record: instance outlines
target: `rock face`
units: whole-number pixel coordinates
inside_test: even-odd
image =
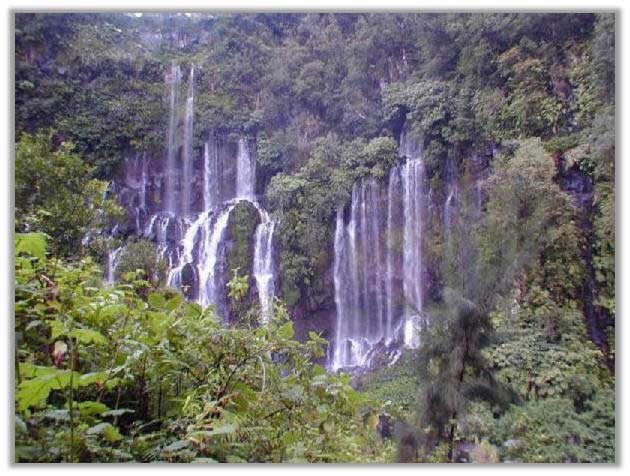
[[[250,202],[246,200],[242,200],[235,206],[233,211],[229,216],[225,237],[225,241],[223,245],[225,264],[222,268],[221,282],[228,282],[232,279],[234,270],[238,270],[239,276],[248,275],[249,291],[243,302],[237,303],[229,302],[226,315],[229,322],[234,323],[239,315],[243,314],[245,310],[250,309],[258,304],[258,289],[256,280],[253,272],[256,241],[251,238],[255,237],[256,231],[261,222],[260,214],[257,208]]]
[[[256,185],[255,149],[247,138],[228,135],[212,135],[203,146],[203,150],[197,151],[193,148],[195,95],[194,88],[194,64],[190,68],[186,85],[180,67],[174,64],[166,77],[170,106],[167,136],[167,149],[163,155],[138,154],[127,159],[112,188],[127,212],[127,221],[111,231],[115,234],[133,235],[154,241],[169,267],[168,282],[171,286],[180,288],[188,298],[204,305],[215,304],[217,312],[227,323],[233,319],[234,310],[228,298],[227,283],[232,279],[232,270],[238,267],[241,275],[250,275],[250,289],[249,304],[262,303],[264,315],[268,316],[275,289],[273,222],[257,200]]]
[[[588,243],[594,243],[593,219],[594,207],[594,187],[592,178],[575,164],[568,167],[563,156],[556,156],[557,170],[557,181],[562,190],[570,194],[579,210],[579,225]],[[601,349],[604,355],[608,356],[610,348],[607,330],[613,323],[611,317],[603,307],[596,305],[596,297],[598,293],[597,284],[593,262],[593,252],[591,246],[584,246],[582,256],[586,269],[585,277],[582,286],[582,300],[587,331],[592,342]],[[607,363],[612,370],[613,365],[612,360],[608,358]]]

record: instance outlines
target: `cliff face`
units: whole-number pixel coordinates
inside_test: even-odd
[[[493,153],[492,148],[449,160],[446,166],[434,172],[423,165],[421,142],[411,143],[403,130],[400,142],[401,165],[393,168],[385,179],[369,179],[356,184],[349,204],[339,210],[336,235],[326,245],[320,289],[306,289],[301,298],[291,309],[298,337],[305,340],[312,329],[330,340],[329,363],[337,357],[339,366],[359,365],[379,348],[384,353],[394,343],[412,345],[412,327],[403,316],[417,315],[421,320],[429,317],[422,311],[424,301],[439,300],[443,286],[444,259],[454,228],[460,226],[460,207],[474,207],[480,217],[483,206],[482,182]],[[167,154],[138,154],[127,159],[114,180],[112,189],[127,212],[127,219],[113,230],[114,234],[147,238],[155,242],[169,265],[169,284],[180,288],[188,298],[203,303],[215,303],[219,314],[228,322],[233,322],[248,309],[256,308],[269,293],[269,279],[263,284],[256,276],[257,247],[264,248],[258,229],[271,220],[256,198],[263,195],[259,184],[265,180],[256,174],[256,157],[254,143],[234,135],[211,137],[199,151],[187,152],[186,138],[171,141],[175,145]],[[280,248],[273,245],[274,239],[268,236],[269,273],[274,295],[282,298],[284,271],[279,265]],[[237,267],[239,275],[248,275],[249,292],[242,302],[235,304],[229,299],[227,285]],[[181,135],[186,129],[176,122],[173,129]],[[344,350],[344,342],[355,342]]]
[[[594,230],[594,214],[595,210],[594,195],[594,186],[592,177],[582,170],[576,162],[571,163],[563,154],[555,154],[557,174],[556,179],[562,190],[571,195],[578,209],[579,227],[583,235],[585,242],[582,253],[582,259],[586,270],[581,291],[580,300],[585,318],[586,327],[590,339],[603,353],[606,357],[609,368],[614,369],[614,361],[611,357],[608,332],[615,322],[605,308],[597,304],[598,288],[595,272],[593,250],[593,245],[595,241]]]
[[[497,149],[490,138],[511,136],[492,121],[510,101],[494,89],[481,102],[494,98],[489,119],[471,106],[471,91],[458,91],[458,81],[419,73],[402,55],[400,73],[387,73],[376,68],[364,95],[378,117],[366,111],[355,111],[359,104],[346,95],[348,85],[325,76],[334,62],[326,56],[305,65],[289,60],[282,66],[274,62],[263,82],[244,66],[245,51],[237,50],[227,65],[221,49],[210,60],[195,53],[213,49],[210,22],[189,33],[143,32],[143,39],[155,52],[169,43],[176,53],[163,60],[165,112],[163,151],[129,156],[121,168],[112,188],[127,210],[127,219],[113,233],[152,239],[169,264],[169,284],[181,288],[188,298],[204,304],[216,303],[220,314],[229,322],[235,313],[225,290],[234,268],[249,276],[248,306],[269,305],[270,296],[286,297],[300,337],[304,338],[311,329],[322,333],[331,343],[330,355],[341,365],[353,365],[368,358],[374,347],[399,342],[410,344],[414,326],[429,319],[426,303],[442,301],[442,290],[463,276],[466,235],[484,215],[484,182]],[[591,277],[584,289],[585,311],[593,340],[605,347],[605,320],[592,305],[596,295],[591,256],[584,256]],[[579,191],[585,179],[566,173],[564,189],[574,194],[585,210],[592,208],[592,192]],[[282,178],[279,196],[295,193],[298,198],[279,205],[267,198],[276,175]],[[293,215],[292,231],[274,237],[275,221]],[[398,162],[376,147],[378,141],[398,142]],[[499,85],[509,74],[508,56],[497,50],[495,63],[507,62],[494,80]],[[362,78],[366,75],[339,69],[340,78]],[[280,38],[274,58],[290,52]],[[536,123],[526,133],[533,136],[546,129]],[[275,99],[285,93],[294,100],[276,103]],[[584,219],[583,230],[591,238],[589,219]],[[172,56],[182,58],[185,68],[171,62]],[[466,86],[483,92],[481,82]],[[292,71],[287,64],[300,73],[293,85]],[[302,227],[305,217],[312,223]]]

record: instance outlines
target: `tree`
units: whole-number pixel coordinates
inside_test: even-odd
[[[72,143],[64,142],[55,147],[53,142],[54,131],[46,131],[32,135],[24,133],[16,146],[15,183],[16,231],[42,231],[52,238],[51,245],[55,254],[65,256],[74,254],[81,249],[81,241],[92,227],[99,229],[112,218],[120,215],[120,209],[113,201],[105,198],[108,183],[92,178],[93,168],[89,166],[76,154]]]

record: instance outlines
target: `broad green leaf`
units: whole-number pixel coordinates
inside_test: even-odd
[[[163,294],[154,292],[155,293],[151,293],[148,297],[148,301],[150,305],[154,308],[159,309],[164,309],[166,306],[166,300]]]
[[[18,432],[22,432],[26,433],[27,431],[27,427],[25,423],[19,415],[15,415],[15,421],[16,433]]]
[[[179,307],[184,303],[184,299],[182,295],[178,294],[177,294],[167,301],[165,306],[168,311],[173,311]]]
[[[84,343],[91,343],[107,345],[108,341],[100,332],[90,329],[75,329],[70,332],[70,336],[75,338]]]
[[[124,313],[127,308],[122,304],[111,304],[103,307],[98,310],[100,319],[108,319],[119,315]]]
[[[215,428],[211,430],[197,431],[192,432],[189,436],[194,442],[201,443],[205,440],[212,437],[224,435],[232,434],[236,432],[236,425],[232,424],[227,424],[222,426]]]
[[[196,318],[202,315],[202,309],[200,305],[196,303],[187,303],[185,307],[185,311],[187,316]]]
[[[167,457],[171,457],[175,453],[190,446],[190,441],[182,440],[177,440],[162,449],[162,453]]]
[[[107,372],[92,372],[90,373],[82,374],[79,378],[79,386],[85,386],[96,383],[100,383],[104,382],[107,378]]]
[[[316,376],[322,375],[326,375],[326,369],[320,365],[318,364],[314,364],[313,367],[313,375]]]
[[[104,413],[108,410],[108,406],[100,402],[90,401],[85,401],[78,404],[79,411],[81,415],[86,416],[102,415]]]
[[[56,320],[54,320],[49,323],[51,330],[51,338],[54,339],[66,333],[66,329],[64,323],[60,321]]]
[[[104,434],[105,439],[111,443],[117,442],[123,438],[118,429],[112,425],[108,425],[110,426],[106,427],[103,434]]]
[[[19,365],[20,374],[22,378],[30,378],[39,377],[51,374],[56,373],[60,370],[55,367],[37,366],[30,363],[25,362],[21,362]]]
[[[27,331],[31,329],[41,325],[45,323],[44,322],[40,320],[34,320],[30,322],[29,323],[25,328],[25,331]]]
[[[64,409],[57,409],[53,410],[46,411],[43,415],[43,417],[46,418],[57,421],[70,421],[70,414],[68,410]]]
[[[103,422],[91,427],[86,430],[86,434],[90,436],[101,436],[111,443],[121,440],[122,436],[116,427],[109,423]]]
[[[16,254],[24,253],[39,258],[44,258],[46,253],[47,246],[46,237],[43,233],[16,233],[16,248],[15,250]]]
[[[59,389],[65,386],[69,381],[70,375],[70,371],[62,371],[55,369],[56,371],[39,376],[22,382],[19,386],[16,394],[16,398],[18,402],[18,410],[23,411],[31,407],[41,405],[48,397],[51,390]]]
[[[284,339],[289,339],[293,338],[294,334],[294,330],[293,323],[294,322],[290,321],[281,326],[278,330],[278,336]]]

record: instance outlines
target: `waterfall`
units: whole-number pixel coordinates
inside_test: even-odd
[[[374,178],[364,178],[353,185],[348,224],[345,223],[343,206],[337,209],[334,243],[333,279],[335,288],[336,323],[332,353],[329,362],[330,369],[358,366],[369,366],[375,355],[386,354],[390,362],[401,356],[395,346],[404,345],[414,347],[418,345],[417,331],[423,306],[424,280],[422,252],[425,205],[424,166],[419,145],[411,139],[405,130],[401,136],[400,150],[405,162],[391,169],[386,189]]]
[[[165,211],[176,213],[176,188],[179,175],[177,168],[176,158],[177,152],[177,109],[179,92],[179,88],[181,80],[181,71],[178,65],[173,62],[170,75],[167,79],[170,85],[170,110],[168,134],[168,139],[166,167],[166,188],[164,200],[165,204]]]
[[[209,218],[209,212],[203,212],[198,217],[186,231],[183,240],[183,250],[181,259],[179,265],[173,268],[169,274],[168,281],[171,286],[181,288],[184,284],[182,280],[182,273],[186,264],[193,263],[194,259],[193,253],[198,242],[198,237],[200,230],[207,222]]]
[[[403,281],[402,285],[403,293],[403,338],[406,346],[415,347],[419,344],[417,331],[420,323],[423,308],[424,288],[424,272],[422,255],[424,224],[425,203],[430,202],[429,197],[425,200],[426,193],[424,183],[425,173],[421,145],[409,131],[406,123],[401,135],[400,149],[405,158],[405,162],[401,168],[401,176],[403,196]]]
[[[210,138],[204,145],[204,189],[203,193],[204,201],[204,209],[208,210],[212,209],[219,204],[219,185],[218,181],[219,175],[218,152],[216,142]]]
[[[182,212],[185,216],[190,212],[191,202],[191,197],[193,166],[193,134],[194,102],[194,64],[191,66],[189,79],[188,92],[185,111],[182,171],[183,172],[181,188],[182,192]]]
[[[231,246],[227,239],[230,216],[239,201],[246,200],[257,209],[261,220],[253,236],[252,276],[256,283],[261,309],[261,322],[266,322],[271,317],[275,286],[273,235],[275,223],[264,208],[256,201],[255,190],[256,177],[255,156],[251,153],[249,141],[244,136],[235,141],[228,136],[210,132],[200,158],[196,161],[194,145],[195,111],[195,65],[191,64],[187,84],[183,87],[180,67],[174,61],[165,77],[170,106],[166,141],[167,149],[161,160],[152,157],[150,165],[146,154],[126,161],[122,184],[114,183],[122,205],[135,222],[135,234],[154,241],[158,252],[168,265],[167,284],[185,291],[187,296],[205,306],[216,304],[216,313],[224,319],[228,319],[227,286],[227,246]],[[107,279],[113,281],[118,249],[108,254]]]
[[[106,281],[110,284],[113,284],[115,281],[115,271],[118,263],[118,259],[121,251],[125,248],[121,246],[108,252],[107,271]]]
[[[454,222],[458,204],[459,196],[458,198],[457,167],[453,159],[449,159],[447,162],[446,175],[446,183],[448,187],[446,199],[444,203],[443,219],[444,221],[444,242],[447,243],[449,238],[451,229]]]
[[[423,176],[423,166],[421,160],[411,158],[402,166],[403,202],[404,226],[403,231],[403,290],[406,308],[406,316],[411,316],[422,310],[423,279],[422,272],[422,232],[423,222],[422,218],[423,206],[422,186]]]
[[[447,241],[450,234],[450,230],[453,222],[453,213],[454,213],[452,209],[455,205],[455,195],[456,191],[454,187],[449,187],[448,194],[444,206],[444,231],[445,241]]]
[[[257,227],[255,235],[255,246],[253,272],[257,287],[261,311],[262,322],[265,323],[269,321],[272,311],[274,292],[273,245],[273,235],[275,224],[270,218],[267,212],[259,207],[259,211],[261,218],[261,222]]]
[[[383,255],[384,232],[381,220],[383,202],[379,183],[374,178],[361,180],[353,186],[349,224],[344,224],[343,209],[339,208],[337,212],[334,247],[335,256],[333,273],[337,318],[334,347],[331,365],[333,369],[351,366],[366,365],[373,348],[380,343],[385,344],[390,338],[388,332],[386,302],[386,277],[383,271],[386,261]]]
[[[377,319],[375,323],[374,335],[381,337],[385,336],[384,332],[386,327],[386,312],[384,306],[384,283],[383,262],[381,252],[381,232],[380,193],[379,186],[376,180],[372,178],[369,185],[368,192],[369,195],[368,200],[370,204],[377,204],[369,215],[369,235],[371,239],[366,245],[365,248],[370,258],[368,264],[374,272],[371,275],[371,280],[368,290],[369,295],[374,296],[377,315]]]
[[[140,201],[139,199],[140,206],[142,210],[146,211],[147,207],[146,193],[147,185],[147,157],[145,152],[142,156],[142,161],[141,182],[139,195]]]
[[[253,199],[255,182],[254,176],[255,172],[254,168],[247,144],[244,138],[240,138],[238,144],[237,167],[236,192],[237,198]]]
[[[334,370],[343,366],[345,362],[349,360],[345,354],[344,348],[345,344],[344,338],[347,333],[346,327],[348,320],[343,318],[344,314],[347,310],[345,306],[345,299],[347,295],[342,288],[344,271],[343,262],[346,256],[345,247],[346,240],[344,238],[345,231],[343,217],[343,207],[338,207],[336,214],[336,222],[334,242],[334,267],[333,274],[335,295],[334,296],[337,313],[336,326],[334,345],[332,356],[333,360],[331,366]]]
[[[346,247],[349,251],[349,260],[347,265],[348,273],[347,291],[350,298],[347,315],[350,320],[347,325],[346,343],[341,347],[344,351],[347,362],[354,363],[358,361],[357,351],[359,343],[356,338],[360,325],[361,311],[360,307],[361,297],[359,293],[358,238],[357,225],[359,217],[359,187],[355,184],[352,193],[352,197],[351,216],[347,231],[347,236],[348,244]],[[345,312],[341,311],[339,315],[344,316]]]
[[[204,144],[203,161],[203,197],[204,209],[191,224],[184,223],[183,237],[171,253],[171,270],[169,274],[169,284],[180,289],[188,284],[184,282],[183,275],[186,266],[192,266],[196,274],[198,289],[196,296],[197,301],[204,306],[216,304],[218,313],[222,314],[226,310],[225,295],[226,282],[220,281],[225,278],[221,268],[224,264],[223,255],[225,236],[231,212],[239,201],[245,200],[253,204],[260,214],[261,222],[256,229],[254,237],[253,276],[256,282],[262,315],[261,319],[264,323],[270,318],[275,290],[275,280],[273,262],[273,233],[276,225],[254,198],[255,171],[246,140],[242,137],[238,142],[236,161],[236,175],[225,174],[222,168],[224,161],[219,159],[219,147],[212,137]],[[159,244],[168,241],[168,227],[172,218],[168,215],[152,219],[147,236],[154,236]],[[227,200],[221,200],[221,192],[223,188],[235,190],[237,197]],[[223,182],[234,179],[233,187]]]
[[[398,194],[401,187],[400,168],[396,166],[390,170],[387,197],[387,219],[386,264],[387,268],[386,277],[386,310],[387,314],[386,329],[387,336],[392,336],[393,330],[394,317],[398,310],[397,305],[401,299],[394,293],[400,288],[395,281],[395,277],[401,268],[397,258],[401,246],[400,239],[400,225],[401,221],[399,217],[401,208],[402,208]]]
[[[202,306],[207,306],[211,304],[219,304],[218,299],[218,288],[216,278],[217,272],[217,266],[220,250],[219,246],[223,238],[228,222],[230,213],[234,209],[235,205],[231,205],[220,214],[214,224],[209,220],[205,220],[203,226],[203,238],[201,242],[200,256],[198,266],[200,280],[199,285],[199,301]]]
[[[137,153],[132,159],[126,159],[125,181],[130,185],[136,198],[133,199],[133,212],[135,216],[135,230],[137,235],[142,235],[143,219],[146,213],[147,205],[146,195],[147,183],[147,158],[145,153],[141,154]]]

